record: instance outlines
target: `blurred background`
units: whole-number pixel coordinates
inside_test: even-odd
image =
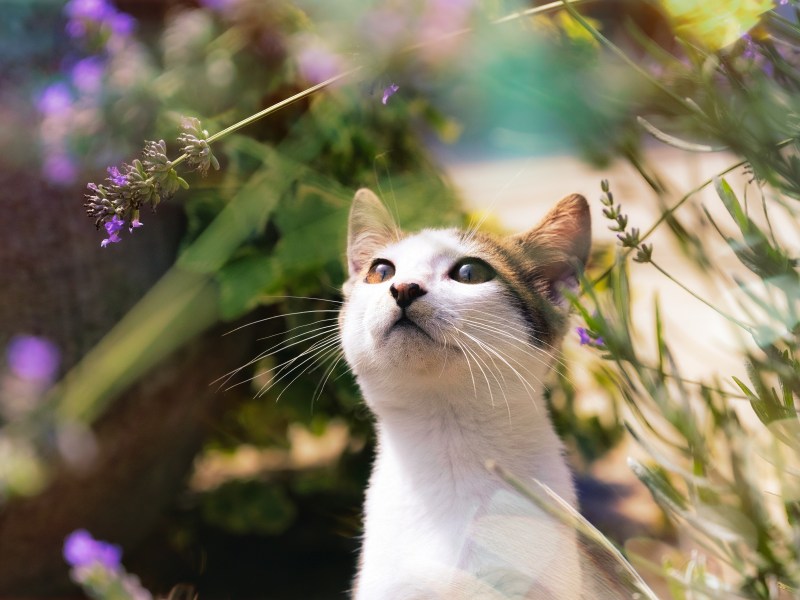
[[[354,190],[365,185],[379,193],[406,228],[476,224],[497,232],[528,229],[561,197],[578,191],[590,198],[596,244],[576,316],[548,394],[554,419],[568,446],[586,516],[627,554],[662,597],[784,597],[798,581],[796,529],[796,451],[798,252],[795,199],[799,196],[797,26],[794,2],[701,2],[606,0],[559,3],[459,0],[348,2],[260,0],[10,0],[0,20],[0,182],[4,191],[0,239],[0,527],[0,597],[82,597],[75,570],[62,553],[66,536],[80,528],[123,549],[122,563],[154,594],[198,593],[200,598],[345,598],[356,566],[363,492],[373,453],[372,424],[335,342],[336,314],[341,298],[347,213]],[[148,140],[165,140],[168,158],[185,153],[186,118],[198,118],[201,139],[321,82],[324,87],[215,142],[204,174],[175,166],[188,185],[114,229],[86,217],[87,198],[126,173]],[[758,437],[765,464],[744,465],[745,445]]]

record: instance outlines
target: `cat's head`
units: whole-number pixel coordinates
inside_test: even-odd
[[[562,289],[576,287],[578,271],[584,267],[590,248],[590,213],[584,197],[572,194],[559,202],[534,229],[504,238],[456,229],[428,229],[410,235],[401,231],[381,201],[369,189],[357,191],[350,213],[347,254],[349,278],[344,287],[345,302],[340,321],[343,347],[347,361],[362,383],[367,379],[393,385],[406,381],[470,376],[486,380],[488,384],[515,371],[524,377],[524,368],[538,373],[551,362],[554,346],[562,337],[568,312]]]

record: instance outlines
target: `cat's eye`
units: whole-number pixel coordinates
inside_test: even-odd
[[[471,284],[483,283],[493,279],[496,275],[494,271],[488,264],[481,260],[476,258],[465,258],[456,263],[449,273],[450,278],[460,283]]]
[[[372,284],[376,283],[380,283],[389,279],[395,274],[395,266],[390,262],[383,259],[377,259],[372,264],[367,274],[365,281]]]

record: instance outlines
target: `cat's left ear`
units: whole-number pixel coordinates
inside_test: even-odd
[[[362,188],[356,192],[349,215],[347,257],[350,277],[355,277],[362,273],[368,261],[372,260],[381,249],[399,239],[399,229],[391,215],[378,197],[370,189]]]
[[[578,275],[584,268],[589,256],[591,245],[591,219],[589,207],[585,198],[578,194],[573,194],[560,200],[547,214],[538,225],[527,232],[516,235],[512,239],[523,247],[526,254],[533,261],[533,267],[537,277],[545,280],[552,295],[558,297],[558,289],[563,286],[570,288],[577,287]]]

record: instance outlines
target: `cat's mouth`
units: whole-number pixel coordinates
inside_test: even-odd
[[[404,310],[401,315],[394,324],[390,327],[389,332],[390,333],[401,331],[411,331],[421,333],[432,341],[434,341],[432,337],[418,324],[407,316]]]

